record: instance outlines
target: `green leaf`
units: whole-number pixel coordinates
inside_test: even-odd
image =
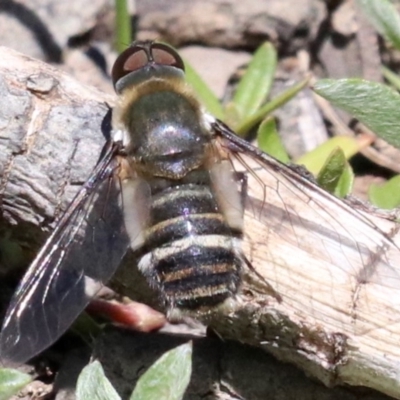
[[[252,128],[262,120],[270,113],[281,106],[287,102],[291,99],[308,84],[310,78],[309,77],[294,85],[286,90],[264,105],[250,117],[244,119],[236,128],[236,133],[241,136],[243,136],[249,132]]]
[[[132,33],[131,18],[128,11],[127,0],[115,0],[116,24],[116,42],[115,44],[117,52],[120,53],[125,50],[132,40]]]
[[[226,104],[224,108],[225,112],[225,115],[224,122],[234,130],[236,130],[236,128],[240,122],[240,119],[239,112],[236,105],[231,101]]]
[[[346,162],[346,165],[333,194],[337,196],[338,197],[343,198],[350,194],[352,192],[354,181],[354,174],[353,170],[348,162]]]
[[[317,181],[320,186],[329,192],[338,196],[343,197],[350,193],[352,186],[353,179],[352,178],[353,175],[350,167],[347,162],[346,157],[342,149],[336,148],[329,156],[317,177]]]
[[[78,379],[76,393],[77,400],[121,400],[119,396],[105,375],[102,366],[98,361],[94,361],[94,362],[86,366],[82,371]]]
[[[313,150],[307,153],[298,159],[296,160],[296,164],[304,165],[307,169],[309,171],[315,175],[319,175],[318,174],[325,164],[327,159],[333,151],[340,147],[344,153],[345,159],[349,159],[359,151],[361,146],[356,139],[351,137],[345,136],[338,136],[328,140]]]
[[[389,69],[385,67],[382,67],[382,73],[384,77],[395,89],[399,91],[400,89],[400,76]]]
[[[360,79],[342,79],[338,80],[327,79],[317,81],[314,86],[314,90],[320,95],[327,99],[334,105],[341,108],[354,116],[376,133],[380,137],[389,143],[400,148],[400,96],[397,92],[385,85]]]
[[[212,91],[203,80],[191,66],[188,62],[184,60],[185,68],[185,73],[187,82],[191,85],[199,98],[201,102],[212,115],[217,118],[223,120],[224,118],[224,112],[221,104],[218,99]]]
[[[283,145],[278,133],[276,129],[275,118],[268,118],[260,124],[257,134],[258,147],[265,152],[271,155],[280,161],[284,163],[289,163],[289,157]]]
[[[275,73],[277,62],[277,56],[275,48],[273,47],[271,43],[266,42],[258,48],[248,66],[245,73],[239,83],[234,96],[233,101],[239,111],[241,119],[246,118],[254,114],[265,101],[270,91]]]
[[[0,400],[8,400],[11,396],[15,395],[25,386],[32,381],[32,377],[28,374],[22,373],[14,369],[2,368],[0,371]]]
[[[140,378],[129,400],[151,400],[155,399],[172,400],[181,400],[189,383],[192,369],[191,365],[192,349],[192,342],[187,343],[167,352],[154,363]]]
[[[387,209],[392,209],[400,206],[400,175],[397,175],[389,180],[383,184],[378,185],[376,184],[371,184],[368,194],[371,202],[376,206],[380,208]]]
[[[398,49],[400,49],[400,17],[394,4],[387,0],[357,0],[357,2],[370,21],[379,33],[385,37]]]

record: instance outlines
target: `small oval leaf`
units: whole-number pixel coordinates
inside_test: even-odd
[[[334,105],[341,108],[354,116],[376,133],[380,137],[396,147],[400,148],[400,96],[397,92],[385,85],[360,79],[342,79],[338,80],[324,79],[316,82],[313,89],[320,95],[328,100]]]
[[[329,192],[333,194],[345,167],[346,159],[343,152],[340,148],[336,148],[330,155],[326,161],[324,165],[320,171],[317,177],[317,181],[320,186]]]
[[[260,108],[252,115],[244,119],[240,123],[236,128],[236,133],[242,136],[247,133],[270,113],[284,104],[290,100],[300,91],[308,84],[310,78],[308,76],[307,78],[289,88],[264,105]]]
[[[338,136],[328,140],[313,150],[307,153],[298,159],[296,160],[296,164],[304,165],[309,171],[317,176],[325,164],[327,159],[334,150],[339,147],[341,148],[344,154],[346,159],[350,158],[354,155],[361,149],[362,145],[354,138],[346,136]]]
[[[343,198],[350,194],[352,192],[354,181],[354,174],[353,170],[348,162],[347,161],[343,172],[341,176],[333,194],[337,196],[338,197]]]
[[[357,0],[357,2],[377,31],[386,38],[398,49],[400,49],[400,16],[394,4],[387,0]]]
[[[392,209],[400,206],[400,175],[397,175],[389,180],[383,184],[378,185],[376,184],[371,184],[368,193],[370,201],[376,206],[383,209]]]
[[[225,106],[225,118],[224,122],[229,126],[236,132],[236,128],[240,122],[240,118],[238,109],[234,103],[230,101]]]
[[[77,400],[121,400],[119,396],[105,375],[102,366],[98,361],[94,361],[83,369],[78,379],[76,393]]]
[[[28,384],[33,380],[31,376],[27,374],[19,372],[18,370],[7,368],[2,368],[0,371],[0,400],[7,400],[11,398],[11,396],[15,395]]]
[[[151,400],[155,399],[172,400],[181,400],[189,383],[192,369],[191,363],[192,353],[192,342],[189,342],[169,351],[159,358],[140,378],[129,400]]]
[[[351,176],[352,175],[349,171],[351,169],[347,162],[346,157],[342,149],[338,147],[329,156],[317,177],[318,184],[327,191],[340,197],[346,196],[351,190],[352,181]]]
[[[266,99],[270,91],[274,77],[277,63],[277,56],[276,51],[272,44],[268,42],[266,42],[257,49],[252,58],[245,73],[239,83],[236,91],[234,95],[233,100],[239,111],[240,118],[246,118],[254,114]]]
[[[385,79],[398,91],[400,90],[400,76],[389,69],[385,67],[382,67],[382,73]]]
[[[188,62],[184,60],[185,68],[186,80],[193,88],[195,92],[206,109],[215,117],[219,119],[224,120],[224,112],[221,104],[218,99],[212,91],[200,76]]]
[[[258,145],[260,149],[267,153],[271,155],[280,161],[284,163],[288,163],[290,159],[284,147],[277,130],[274,118],[266,118],[260,125],[257,132],[257,139]]]

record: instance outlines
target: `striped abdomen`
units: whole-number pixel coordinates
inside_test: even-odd
[[[152,192],[149,223],[145,233],[145,243],[141,250],[139,267],[151,284],[159,289],[168,305],[185,309],[197,309],[203,306],[216,306],[237,292],[240,281],[240,275],[242,262],[240,252],[235,246],[235,241],[239,240],[241,233],[230,228],[220,211],[216,200],[209,185],[194,183],[175,183],[168,181],[168,186],[156,191],[152,186]]]

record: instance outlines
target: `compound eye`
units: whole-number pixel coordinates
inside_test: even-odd
[[[184,65],[183,61],[177,52],[171,47],[165,44],[161,43],[153,43],[151,50],[152,57],[154,62],[159,65],[171,66],[175,67],[184,71]]]
[[[184,71],[184,64],[181,58],[175,50],[169,46],[163,43],[141,42],[137,42],[134,44],[119,55],[113,66],[111,74],[114,87],[119,80],[129,73],[139,70],[150,64],[164,66],[170,66],[178,68]]]
[[[149,59],[148,54],[143,47],[135,46],[130,47],[121,53],[116,60],[113,66],[111,74],[114,87],[116,82],[126,75],[132,72],[140,69],[144,67],[149,63]]]

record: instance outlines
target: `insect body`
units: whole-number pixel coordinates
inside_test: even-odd
[[[179,56],[163,44],[144,43],[135,45],[122,54],[114,67],[114,80],[120,95],[120,102],[114,113],[114,127],[125,134],[123,141],[128,167],[127,177],[122,183],[122,199],[126,227],[131,240],[131,248],[140,255],[138,266],[153,286],[157,287],[167,303],[173,308],[198,310],[205,306],[219,305],[238,291],[243,256],[235,244],[235,236],[240,236],[243,217],[243,212],[232,171],[215,148],[215,136],[197,100],[189,90],[184,80],[183,68]],[[230,204],[223,200],[223,196],[231,199]],[[163,57],[172,64],[165,65]],[[226,191],[218,197],[218,190]]]
[[[21,282],[12,300],[3,323],[0,339],[0,357],[3,362],[24,362],[54,342],[71,324],[97,292],[112,276],[130,247],[137,255],[139,268],[153,287],[157,288],[172,317],[189,312],[204,314],[208,310],[226,306],[240,291],[242,276],[246,266],[276,269],[276,275],[287,273],[287,265],[295,261],[301,273],[293,282],[293,290],[297,292],[299,279],[305,287],[311,269],[328,282],[316,292],[308,291],[311,305],[316,304],[317,296],[322,295],[321,305],[336,285],[328,280],[354,284],[354,294],[368,281],[398,290],[400,279],[391,259],[399,251],[395,244],[367,218],[358,213],[345,203],[324,191],[292,169],[282,164],[237,136],[225,125],[204,112],[192,92],[184,82],[183,62],[176,52],[164,44],[149,42],[134,42],[116,61],[111,75],[120,100],[113,114],[114,138],[106,144],[96,168],[63,215]],[[399,306],[393,296],[393,309]],[[299,305],[300,313],[307,306]]]
[[[139,267],[151,285],[158,290],[172,317],[178,317],[185,311],[207,312],[208,307],[224,305],[239,289],[244,258],[240,248],[243,222],[243,206],[230,163],[218,148],[216,133],[211,127],[212,119],[204,113],[199,103],[185,82],[183,62],[175,51],[167,45],[149,42],[137,42],[118,57],[111,74],[120,100],[113,113],[114,139],[106,145],[101,159],[92,175],[74,200],[25,276],[14,297],[4,322],[1,337],[1,358],[21,363],[50,344],[66,329],[99,289],[112,275],[129,247],[136,253]]]

